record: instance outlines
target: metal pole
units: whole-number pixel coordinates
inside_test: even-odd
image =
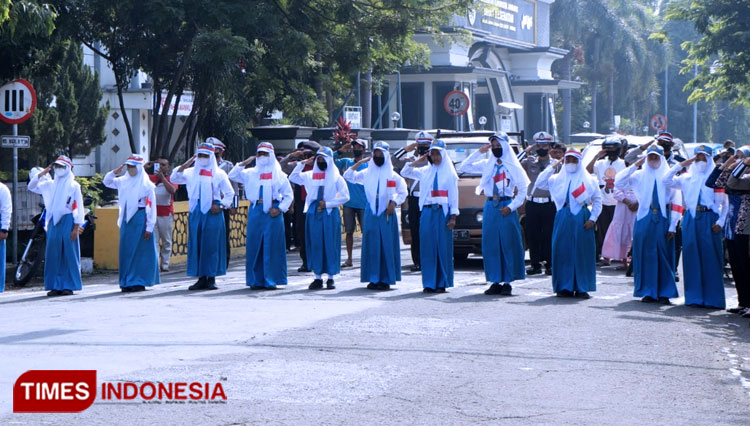
[[[398,93],[397,97],[398,103],[398,111],[400,115],[399,118],[398,126],[403,129],[403,118],[402,101],[401,82],[401,78],[400,71],[397,71],[397,89]]]
[[[696,101],[693,105],[693,142],[697,144],[697,122],[698,102]],[[698,73],[698,67],[697,62],[694,66],[694,75],[697,79]]]
[[[13,171],[12,194],[12,204],[13,208],[12,213],[12,254],[11,259],[14,266],[17,262],[18,232],[17,234],[18,226],[17,218],[18,210],[18,203],[17,199],[18,185],[18,148],[14,146],[13,149]],[[13,136],[18,136],[18,124],[13,124]],[[5,258],[0,261],[5,262]]]
[[[667,62],[667,65],[665,69],[664,78],[664,115],[668,122],[668,93],[669,95],[668,88],[668,69],[669,65]]]

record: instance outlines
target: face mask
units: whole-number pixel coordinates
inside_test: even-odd
[[[496,158],[500,158],[502,155],[503,151],[502,147],[497,147],[499,148],[492,148],[491,150],[493,154]]]
[[[570,173],[574,173],[576,172],[578,168],[578,164],[576,163],[566,163],[565,166],[567,172]]]
[[[704,172],[707,168],[708,165],[707,162],[703,161],[696,161],[695,164],[697,171],[702,172]]]
[[[666,144],[660,144],[664,151],[664,156],[667,157],[668,157],[671,152],[672,146],[674,145]]]
[[[264,167],[270,164],[270,162],[271,158],[267,156],[259,156],[261,157],[257,157],[256,161],[258,166],[260,166]]]
[[[543,157],[547,156],[549,151],[548,149],[537,149],[536,152],[538,156]]]
[[[319,161],[315,164],[317,164],[319,170],[324,171],[327,169],[327,163],[324,161]]]
[[[364,151],[362,150],[356,149],[352,151],[355,158],[358,158],[362,156]]]
[[[648,163],[649,167],[650,167],[653,169],[658,169],[660,166],[660,160],[649,160]]]
[[[619,158],[619,156],[617,152],[609,152],[607,153],[607,157],[610,161],[614,161]]]
[[[207,167],[209,164],[209,158],[205,158],[199,157],[196,161],[197,165],[201,167]]]
[[[423,155],[426,154],[429,148],[429,146],[418,146],[418,151],[419,155]]]
[[[384,164],[385,160],[385,158],[383,157],[374,157],[373,160],[375,165],[379,167],[380,167]]]
[[[127,168],[128,173],[131,177],[135,177],[138,173],[138,172],[137,168]]]
[[[61,168],[55,168],[55,177],[58,178],[62,178],[68,175],[68,169],[65,167]]]

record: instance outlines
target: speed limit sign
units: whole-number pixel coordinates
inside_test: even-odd
[[[443,105],[446,112],[452,116],[456,117],[463,115],[468,111],[469,105],[469,98],[463,91],[455,90],[450,92],[445,96]]]

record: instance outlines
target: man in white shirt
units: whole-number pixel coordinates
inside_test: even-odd
[[[6,185],[0,183],[0,292],[3,292],[5,287],[5,269],[6,247],[6,242],[10,227],[12,212],[12,201],[11,194]]]

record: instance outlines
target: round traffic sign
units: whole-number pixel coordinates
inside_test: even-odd
[[[464,115],[468,111],[469,105],[469,98],[463,91],[455,90],[450,92],[445,96],[443,105],[446,112],[452,116],[459,116]]]
[[[32,85],[26,79],[17,79],[0,87],[0,120],[10,124],[19,124],[29,119],[35,110],[37,101],[36,93]]]
[[[655,131],[661,132],[666,130],[668,122],[666,117],[662,114],[655,114],[650,120],[650,127]]]

